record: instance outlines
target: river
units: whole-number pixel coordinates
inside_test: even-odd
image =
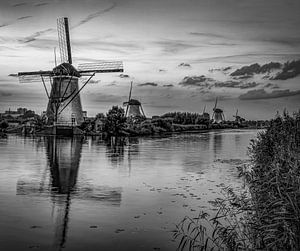
[[[162,137],[128,138],[108,141],[97,138],[24,137],[13,135],[0,139],[0,250],[149,250],[176,250],[178,242],[173,240],[171,232],[184,216],[195,216],[202,210],[213,213],[213,209],[209,201],[221,196],[220,192],[223,186],[239,187],[243,185],[236,171],[236,163],[248,159],[247,150],[250,140],[256,137],[258,130],[221,130],[203,133],[179,134]]]

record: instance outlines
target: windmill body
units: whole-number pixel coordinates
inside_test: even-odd
[[[140,101],[139,101],[135,99],[130,99],[129,103],[128,104],[128,111],[127,116],[130,117],[144,117],[144,116],[141,110],[141,105]]]
[[[130,91],[129,93],[129,97],[128,101],[123,103],[124,106],[126,106],[126,117],[132,117],[132,118],[136,117],[140,117],[144,118],[146,117],[143,110],[142,105],[140,101],[135,99],[131,99],[132,89],[132,81],[131,83]]]
[[[216,98],[215,107],[213,109],[213,113],[212,120],[213,118],[213,123],[219,124],[225,121],[225,117],[222,109],[218,108],[217,107],[217,100]]]
[[[79,131],[73,129],[84,121],[80,96],[80,92],[96,73],[123,72],[123,65],[121,61],[99,61],[96,63],[88,63],[79,65],[78,70],[72,65],[72,57],[69,30],[68,18],[64,17],[57,20],[58,38],[61,60],[61,64],[57,66],[51,71],[45,71],[23,72],[18,73],[20,82],[32,82],[41,79],[48,97],[48,103],[46,113],[48,125],[53,127],[47,134],[73,134]],[[86,75],[88,78],[80,89],[79,87],[79,78]],[[44,81],[49,78],[51,86],[50,92],[48,92],[45,82]]]
[[[79,91],[79,86],[78,82],[79,78],[79,74],[75,68],[70,64],[64,63],[54,68],[53,72],[60,72],[59,76],[54,76],[49,100],[48,102],[46,114],[48,119],[47,123],[50,125],[54,123],[61,125],[71,125],[75,126],[80,125],[83,121],[83,114],[81,101],[80,96],[75,94]],[[61,112],[59,112],[61,107],[67,107]],[[67,105],[68,101],[71,104]],[[68,68],[68,71],[64,70]]]

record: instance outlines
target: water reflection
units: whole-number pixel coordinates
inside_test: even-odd
[[[122,188],[118,187],[100,186],[96,186],[86,181],[79,186],[76,185],[78,177],[83,143],[85,143],[83,137],[64,138],[54,137],[45,137],[44,140],[48,165],[42,175],[42,176],[39,182],[34,179],[30,181],[18,180],[17,185],[17,195],[36,196],[43,196],[50,197],[52,202],[52,210],[51,214],[54,219],[55,217],[55,232],[54,245],[58,251],[64,248],[67,240],[68,227],[70,220],[70,216],[71,205],[73,200],[87,200],[99,202],[107,204],[111,206],[120,206],[121,198]],[[118,156],[123,156],[124,150],[121,144],[112,148],[120,155]],[[47,177],[47,173],[49,173],[50,179],[48,186],[46,181]]]
[[[223,149],[223,136],[224,136],[223,134],[218,132],[214,132],[213,135],[213,146],[214,158],[217,158],[221,153]]]
[[[106,140],[106,155],[113,165],[117,165],[122,163],[124,160],[124,148],[127,142],[126,143],[126,138],[122,137],[111,137],[107,139]]]

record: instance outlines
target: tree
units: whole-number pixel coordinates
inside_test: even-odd
[[[0,123],[0,127],[1,129],[5,129],[10,125],[6,122],[8,121],[1,121]]]
[[[106,119],[104,121],[104,129],[109,135],[118,136],[125,127],[126,120],[125,113],[123,108],[117,106],[113,106],[108,112],[106,115]]]

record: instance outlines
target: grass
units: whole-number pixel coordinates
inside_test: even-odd
[[[259,133],[257,139],[250,142],[249,153],[251,160],[251,165],[238,167],[240,174],[246,180],[247,188],[244,192],[238,194],[230,188],[224,189],[224,198],[218,199],[214,203],[218,210],[217,215],[211,216],[203,212],[196,218],[185,217],[177,226],[174,232],[174,237],[179,240],[178,250],[296,250],[300,250],[300,126],[300,111],[292,116],[284,112],[283,116],[278,116],[270,122],[270,126],[263,132]]]

